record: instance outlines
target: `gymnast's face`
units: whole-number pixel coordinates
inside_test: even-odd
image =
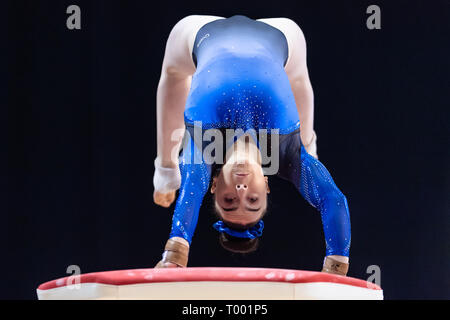
[[[218,176],[213,178],[211,193],[215,194],[215,206],[217,211],[224,221],[236,225],[244,227],[251,225],[257,222],[265,211],[267,206],[267,195],[270,191],[268,185],[268,179],[264,175],[260,164],[249,159],[237,162],[231,160],[224,164]]]

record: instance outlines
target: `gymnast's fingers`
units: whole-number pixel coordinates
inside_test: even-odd
[[[162,260],[160,261],[159,261],[157,265],[156,264],[155,268],[174,268],[181,267],[173,263],[169,262],[165,262]]]
[[[168,193],[161,193],[157,191],[154,191],[153,197],[154,201],[156,204],[166,208],[170,206],[173,202],[175,199],[175,191],[172,191]]]

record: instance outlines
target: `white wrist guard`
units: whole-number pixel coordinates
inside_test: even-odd
[[[161,160],[158,156],[154,161],[155,170],[153,180],[154,190],[163,193],[168,193],[172,191],[175,191],[180,188],[181,182],[181,177],[180,170],[178,165],[174,168],[166,168],[161,166]]]

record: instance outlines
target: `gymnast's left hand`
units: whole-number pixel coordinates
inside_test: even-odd
[[[158,191],[155,190],[153,194],[153,199],[155,203],[156,204],[166,208],[170,207],[170,206],[173,202],[175,199],[175,195],[176,191],[172,191],[167,193],[162,193]]]

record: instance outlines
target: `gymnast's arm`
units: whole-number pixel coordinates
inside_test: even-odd
[[[163,258],[157,267],[173,267],[184,263],[179,258],[183,255],[187,255],[192,235],[197,222],[198,214],[205,191],[202,188],[209,175],[207,166],[203,164],[190,164],[186,159],[191,156],[198,155],[198,150],[190,141],[187,147],[185,144],[181,163],[178,158],[179,151],[185,131],[184,118],[184,108],[188,96],[191,80],[196,68],[192,59],[191,50],[195,35],[200,26],[217,17],[209,16],[190,15],[180,20],[172,29],[167,40],[161,75],[157,92],[157,158],[155,159],[154,192],[153,196],[155,203],[164,207],[169,207],[175,198],[175,191],[181,187],[180,193],[177,200],[170,238],[166,245]]]
[[[297,183],[297,188],[305,199],[320,212],[323,226],[326,245],[326,256],[332,256],[342,262],[348,262],[351,235],[349,210],[346,197],[337,187],[328,171],[322,163],[307,153],[303,146],[301,149],[301,179]]]
[[[168,242],[166,244],[162,260],[158,263],[157,267],[187,267],[189,248],[197,223],[199,213],[203,199],[209,187],[211,175],[211,165],[205,162],[202,155],[202,147],[199,148],[190,135],[186,130],[186,136],[184,140],[183,151],[180,157],[179,166],[181,174],[181,185],[180,192],[177,199],[175,209],[172,220],[172,226]]]
[[[316,135],[314,129],[314,95],[308,72],[306,54],[307,50],[305,38],[303,33],[299,26],[292,20],[287,18],[266,19],[267,21],[282,31],[285,35],[288,42],[289,52],[288,60],[285,66],[285,71],[288,77],[295,99],[301,126],[301,138],[302,142],[309,154],[317,158]]]
[[[184,121],[184,109],[188,94],[191,80],[191,76],[195,71],[195,66],[192,61],[192,58],[189,52],[189,43],[191,35],[191,19],[187,17],[179,21],[172,29],[167,40],[160,78],[157,90],[157,157],[155,160],[155,169],[154,184],[155,188],[153,196],[155,203],[164,207],[169,207],[175,198],[175,192],[179,187],[181,178],[178,167],[178,156],[182,138],[185,130]]]
[[[294,184],[303,197],[315,208],[320,212],[321,216],[326,246],[326,256],[339,262],[348,264],[348,260],[351,237],[350,220],[349,210],[346,197],[336,186],[330,174],[323,164],[307,153],[303,146],[300,147],[300,152],[291,150],[298,150],[298,146],[299,142],[292,140],[294,144],[286,145],[286,150],[290,150],[290,155],[283,165],[283,171],[281,177],[290,181]]]

